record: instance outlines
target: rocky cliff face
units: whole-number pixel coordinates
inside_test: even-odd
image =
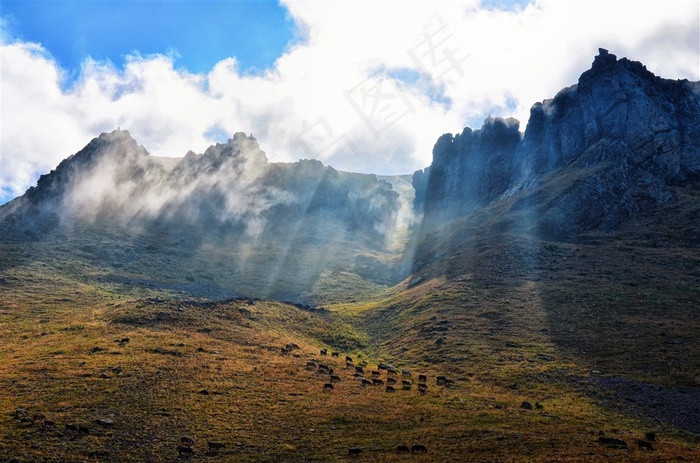
[[[517,208],[532,204],[543,233],[556,238],[567,238],[586,230],[614,230],[637,213],[674,199],[673,187],[700,179],[700,83],[667,80],[654,75],[638,62],[618,58],[601,48],[590,69],[582,74],[577,84],[561,91],[553,98],[534,105],[522,141],[516,137],[517,121],[487,120],[480,131],[465,130],[461,136],[443,135],[435,145],[433,165],[414,174],[414,186],[424,199],[417,201],[428,221],[459,216],[481,205],[493,204],[498,199],[515,198]],[[463,143],[476,136],[481,143]],[[495,126],[501,127],[500,132],[492,131]]]

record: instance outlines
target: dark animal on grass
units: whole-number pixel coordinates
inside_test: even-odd
[[[78,432],[78,428],[76,425],[70,424],[66,424],[65,427],[66,431],[69,431]]]
[[[390,377],[388,378],[387,379],[387,384],[392,385],[397,383],[395,382],[397,382],[395,378]]]
[[[183,456],[188,458],[194,455],[194,451],[191,447],[187,446],[179,446],[178,448],[178,452],[179,456]]]
[[[421,444],[413,444],[411,450],[412,453],[427,453],[428,451],[425,445]]]
[[[355,365],[351,362],[346,362],[346,368],[353,368],[354,366]]]
[[[118,342],[120,346],[123,346],[130,342],[130,339],[127,337],[123,338],[121,338]]]
[[[401,370],[402,376],[409,377],[413,376],[412,375],[410,371],[405,369]]]
[[[320,355],[325,356],[327,355],[327,349],[321,349],[320,351]]]
[[[378,369],[381,370],[385,370],[387,369],[387,365],[382,363],[381,362],[378,366]]]
[[[391,393],[396,392],[395,388],[391,386],[386,386],[386,391],[387,393]]]
[[[182,445],[191,447],[194,443],[194,442],[193,438],[187,436],[183,436],[180,440]]]
[[[320,364],[319,363],[318,368],[319,373],[328,373],[330,369],[331,368],[324,364]]]
[[[299,346],[297,344],[293,343],[288,343],[286,346],[287,349],[290,350],[299,349]]]
[[[410,386],[408,387],[412,386],[412,382],[409,380],[402,380],[402,385],[405,386]]]
[[[359,456],[360,453],[362,453],[362,449],[358,448],[350,448],[348,451],[349,456]]]
[[[375,385],[384,385],[384,381],[380,379],[374,378],[372,380],[372,384]]]
[[[332,352],[331,355],[333,357],[339,357],[339,353],[337,352]]]
[[[353,377],[358,378],[362,378],[363,376],[363,374],[358,372],[355,372],[353,375]]]
[[[84,426],[79,426],[78,428],[78,432],[84,434],[90,434],[90,431],[88,427]]]
[[[307,361],[306,368],[311,369],[316,368],[316,363],[312,361]]]
[[[348,356],[346,356],[345,359],[347,363],[353,363],[353,361],[352,357]]]
[[[371,374],[374,377],[380,377],[381,375],[381,373],[380,372],[375,370],[376,371],[372,371]]]
[[[367,385],[371,386],[372,385],[372,381],[368,380],[364,378],[362,378],[361,383],[362,386],[367,386]]]
[[[330,377],[330,381],[331,383],[336,382],[341,382],[341,378],[337,375],[331,375]]]
[[[323,387],[323,391],[330,391],[334,390],[334,385],[330,383],[325,383]]]
[[[218,453],[218,451],[225,448],[225,444],[219,442],[209,441],[208,442],[208,449],[210,453]]]
[[[25,424],[31,426],[35,423],[33,419],[31,417],[27,416],[25,417],[23,417],[19,418],[19,422],[23,424]]]
[[[418,387],[419,392],[421,395],[425,395],[427,391],[427,386],[424,384],[419,384]]]
[[[398,445],[396,448],[396,453],[399,454],[406,454],[410,453],[410,450],[408,446],[406,445]]]
[[[15,418],[19,418],[23,416],[28,417],[29,415],[26,409],[21,408],[17,408],[12,414],[13,417]]]
[[[55,428],[55,422],[51,420],[44,420],[43,425],[44,428]]]
[[[652,451],[655,449],[654,448],[651,442],[642,440],[637,440],[637,445],[639,450],[647,450]]]
[[[395,368],[388,367],[387,369],[387,373],[390,375],[395,375],[397,374],[397,370],[393,369]]]
[[[444,386],[446,387],[450,387],[454,386],[454,381],[450,379],[445,379]]]
[[[419,375],[419,383],[426,383],[427,381],[427,377],[428,376],[420,374],[422,375]]]
[[[355,368],[356,372],[360,373],[364,373],[363,367],[359,366],[356,366]]]
[[[436,379],[437,385],[444,385],[446,380],[446,377],[444,376],[438,376]]]

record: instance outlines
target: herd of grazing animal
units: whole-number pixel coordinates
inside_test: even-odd
[[[401,389],[405,391],[411,391],[414,385],[410,378],[414,376],[410,370],[404,369],[399,371],[389,364],[379,363],[376,370],[369,370],[369,378],[365,377],[366,373],[367,363],[365,362],[355,365],[353,358],[345,355],[345,369],[353,371],[353,376],[362,387],[371,386],[385,386],[386,393],[396,393],[398,382],[396,376],[401,375]],[[306,361],[306,369],[315,371],[319,374],[329,374],[329,382],[323,382],[322,391],[327,392],[336,390],[333,383],[341,382],[341,377],[335,373],[333,368],[318,359],[314,358]],[[428,389],[427,380],[427,375],[419,374],[417,386],[419,394],[425,395]],[[454,386],[454,381],[443,376],[436,376],[436,382],[438,386],[450,387]],[[328,356],[328,350],[324,348],[319,351],[321,357]],[[333,358],[340,358],[340,353],[334,351],[329,355]],[[386,379],[382,378],[382,371],[386,371]]]

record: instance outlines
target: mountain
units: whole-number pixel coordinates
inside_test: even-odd
[[[602,48],[590,69],[582,74],[577,84],[562,90],[554,98],[534,105],[524,135],[518,133],[519,123],[513,119],[488,118],[480,130],[466,129],[459,135],[444,134],[435,144],[431,166],[414,174],[417,208],[425,214],[424,222],[432,223],[461,216],[501,201],[511,200],[510,209],[514,215],[521,208],[531,208],[538,224],[538,233],[553,239],[573,240],[579,233],[593,230],[614,231],[635,216],[679,198],[674,188],[695,184],[700,178],[700,83],[668,80],[655,76],[640,63],[624,58],[620,60]]]
[[[696,461],[700,431],[700,227],[699,83],[656,78],[639,64],[601,50],[590,70],[552,99],[534,105],[524,133],[514,119],[488,118],[481,128],[438,138],[431,166],[407,178],[345,173],[314,160],[270,164],[254,138],[241,133],[200,153],[172,159],[152,157],[125,130],[102,134],[40,179],[27,193],[0,208],[0,406],[0,455],[12,461],[237,461],[515,461]]]
[[[367,288],[381,288],[396,278],[365,271],[367,267],[391,268],[395,253],[388,252],[401,203],[389,183],[374,176],[341,172],[312,159],[291,163],[270,163],[254,138],[238,132],[227,143],[210,146],[203,154],[190,153],[178,160],[151,157],[124,129],[100,135],[79,152],[60,163],[54,171],[41,176],[36,186],[0,209],[3,241],[32,246],[47,246],[47,256],[63,250],[67,256],[75,246],[85,250],[85,256],[95,267],[91,277],[109,281],[177,288],[199,295],[266,297],[313,303],[314,285],[343,271]]]

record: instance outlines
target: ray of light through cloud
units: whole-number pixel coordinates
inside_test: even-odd
[[[0,176],[1,203],[23,193],[36,179],[102,132],[124,127],[155,156],[182,156],[189,150],[200,152],[240,131],[253,134],[271,161],[291,161],[314,157],[341,170],[401,175],[429,165],[434,141],[445,132],[459,132],[467,125],[478,128],[486,116],[518,117],[524,130],[531,105],[576,82],[579,75],[588,68],[599,46],[642,63],[659,76],[700,80],[699,1],[641,2],[467,0],[458,2],[230,2],[58,2],[66,11],[51,13],[50,2],[2,2],[2,108]],[[31,6],[35,20],[30,24],[25,13]]]

